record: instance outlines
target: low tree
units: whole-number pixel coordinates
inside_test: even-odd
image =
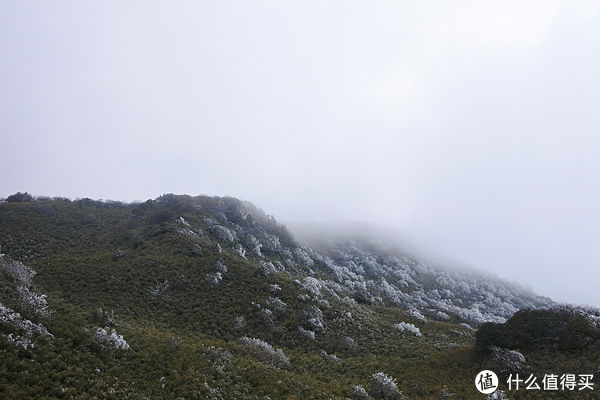
[[[8,202],[29,202],[33,201],[33,196],[26,192],[18,192],[16,193],[11,195],[6,198],[7,203]]]

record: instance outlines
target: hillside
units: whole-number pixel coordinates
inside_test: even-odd
[[[522,352],[523,359],[518,368],[524,371],[584,373],[598,367],[599,352],[595,334],[600,324],[591,310],[565,309],[565,314],[579,313],[589,324],[562,316],[557,321],[585,334],[577,336],[566,330],[559,349],[549,341],[543,346],[524,346],[513,340],[517,331],[511,317],[520,310],[539,310],[540,314],[527,314],[530,320],[542,319],[556,304],[505,281],[475,273],[443,268],[407,253],[378,237],[325,236],[299,241],[284,226],[252,204],[228,197],[164,195],[154,200],[131,204],[98,201],[18,197],[0,203],[0,358],[0,398],[48,398],[323,399],[334,398],[485,399],[472,385],[476,373],[499,363],[496,348]],[[510,398],[572,398],[568,392],[547,393],[511,392]],[[590,392],[581,392],[579,398],[592,398]],[[488,336],[475,332],[481,325]]]

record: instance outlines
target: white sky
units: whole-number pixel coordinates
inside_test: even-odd
[[[528,285],[538,292],[559,300],[600,305],[600,71],[600,2],[591,1],[305,1],[227,1],[151,2],[29,1],[1,2],[0,12],[0,197],[23,190],[36,194],[140,201],[166,193],[229,195],[249,200],[281,220],[365,220],[396,226],[415,239],[455,259]]]

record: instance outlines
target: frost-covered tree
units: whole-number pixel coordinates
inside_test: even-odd
[[[16,288],[16,291],[20,308],[26,315],[34,315],[38,317],[45,318],[49,317],[50,315],[46,298],[46,295],[40,295],[32,291],[28,287],[20,286]]]
[[[341,360],[334,354],[328,354],[325,350],[321,350],[321,355],[327,360],[333,362],[338,362]]]
[[[353,386],[350,393],[350,397],[354,400],[373,400],[373,399],[363,387],[359,385],[355,385],[357,386]]]
[[[413,324],[404,322],[400,322],[400,323],[394,325],[394,327],[398,330],[402,332],[408,332],[413,334],[418,337],[423,336],[421,332],[420,333],[420,329]]]
[[[34,334],[39,334],[45,336],[52,336],[46,329],[42,324],[38,324],[34,323],[29,320],[22,317],[20,313],[16,312],[9,308],[1,304],[0,305],[0,323],[8,326],[14,328],[24,331],[27,336],[30,336]]]
[[[0,254],[0,272],[3,272],[11,276],[15,279],[22,284],[27,286],[31,284],[31,282],[36,273],[36,271],[22,263],[18,261],[11,259],[3,254]]]
[[[486,400],[509,400],[504,391],[500,390],[497,390],[497,391],[493,393],[486,396],[485,399]]]
[[[219,259],[216,263],[215,268],[218,271],[216,272],[227,273],[228,269],[224,262],[223,261]]]
[[[95,342],[99,345],[104,349],[109,349],[127,350],[130,348],[129,345],[123,337],[123,335],[119,335],[115,330],[108,327],[101,328],[100,327],[95,330],[94,338]]]
[[[239,245],[233,249],[235,253],[239,255],[241,258],[246,259],[246,251],[243,247],[242,245]]]
[[[315,340],[315,332],[304,328],[301,326],[299,326],[298,329],[302,337],[303,337],[310,340]]]
[[[239,341],[244,347],[244,348],[252,353],[260,360],[264,362],[268,362],[279,368],[286,368],[290,366],[290,362],[281,349],[276,349],[267,342],[256,338],[242,337]]]
[[[408,313],[410,316],[423,322],[425,322],[427,321],[425,316],[422,313],[415,309],[411,309]]]
[[[24,350],[34,349],[34,342],[30,338],[11,333],[7,335],[6,334],[5,338],[8,344],[16,348]]]
[[[216,272],[214,273],[210,273],[205,276],[205,279],[207,283],[210,288],[215,288],[219,285],[223,278],[223,276],[221,272]]]
[[[306,324],[316,331],[321,331],[325,329],[325,323],[323,319],[323,313],[318,307],[311,305],[304,310],[304,315],[306,319]]]
[[[491,349],[492,360],[501,368],[501,372],[508,373],[514,373],[518,372],[523,369],[523,364],[525,364],[526,360],[523,354],[518,351],[501,348],[495,346],[491,346],[490,351]]]
[[[370,380],[371,386],[371,394],[376,397],[387,399],[399,399],[403,393],[397,388],[397,380],[393,378],[382,372],[379,372],[372,375]]]
[[[268,307],[272,310],[278,312],[282,312],[286,310],[287,304],[277,297],[270,296],[267,300],[266,303]]]

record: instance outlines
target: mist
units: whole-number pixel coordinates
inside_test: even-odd
[[[600,306],[599,280],[600,250],[600,112],[600,4],[591,1],[419,2],[169,2],[60,2],[20,1],[0,4],[0,197],[22,190],[41,195],[134,201],[154,198],[164,193],[227,195],[251,201],[283,222],[314,221],[329,223],[364,221],[397,229],[407,241],[460,263],[518,282],[556,300]]]

